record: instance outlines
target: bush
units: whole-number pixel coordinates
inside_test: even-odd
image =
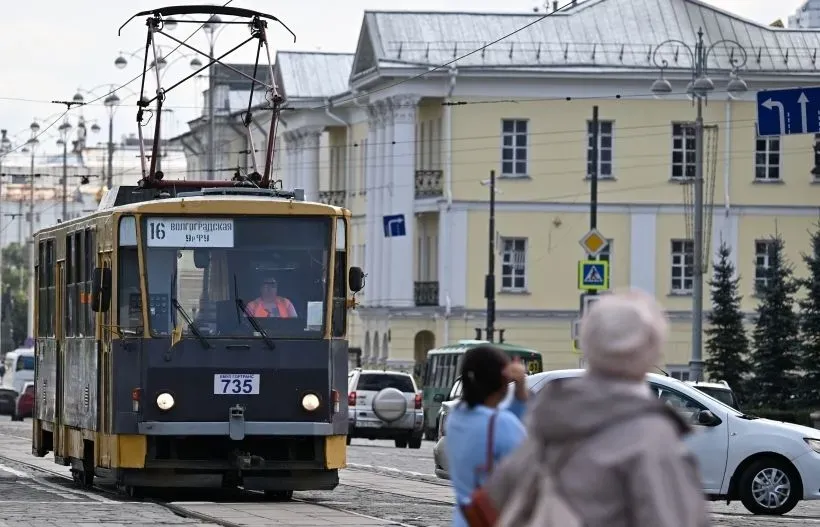
[[[781,410],[765,408],[753,409],[744,409],[745,413],[759,417],[777,421],[781,421],[810,427],[814,426],[810,416],[814,409]]]

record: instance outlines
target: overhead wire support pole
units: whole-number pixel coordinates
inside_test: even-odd
[[[485,298],[487,299],[486,318],[486,341],[495,342],[495,319],[496,315],[495,284],[495,236],[496,232],[495,223],[495,207],[496,177],[495,170],[490,170],[489,190],[490,194],[489,203],[489,226],[488,249],[488,273],[485,280]]]
[[[593,108],[592,123],[591,121],[592,131],[591,135],[592,147],[590,157],[590,161],[591,167],[588,175],[590,179],[590,231],[597,229],[598,193],[599,165],[600,124],[599,117],[599,108],[596,104]],[[586,293],[593,296],[597,294],[597,291],[593,290]]]

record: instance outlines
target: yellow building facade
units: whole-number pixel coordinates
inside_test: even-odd
[[[756,91],[813,84],[814,67],[807,42],[820,48],[819,32],[774,30],[690,0],[599,0],[547,18],[508,39],[444,67],[436,68],[534,20],[540,15],[366,12],[355,54],[279,52],[274,75],[288,102],[280,128],[278,172],[286,185],[305,188],[307,197],[345,206],[353,210],[353,263],[363,267],[368,277],[352,327],[351,344],[362,349],[365,363],[412,369],[431,347],[473,337],[485,324],[484,278],[488,271],[488,180],[492,170],[497,176],[495,253],[497,328],[504,329],[504,341],[541,350],[548,368],[577,366],[581,357],[571,350],[571,326],[579,311],[578,262],[586,257],[578,242],[590,227],[590,153],[593,107],[599,109],[598,229],[611,243],[601,258],[609,260],[612,288],[638,287],[655,295],[668,310],[673,326],[665,363],[676,376],[684,375],[691,349],[693,235],[694,106],[686,94],[692,63],[685,47],[662,43],[672,38],[694,44],[700,27],[708,44],[729,37],[743,46],[747,61],[735,72],[748,83],[749,92],[733,99],[725,90],[742,53],[719,44],[710,55],[709,74],[716,87],[705,108],[706,251],[711,261],[721,241],[727,242],[742,280],[743,308],[751,317],[757,301],[753,293],[767,266],[767,239],[778,232],[799,276],[806,273],[800,254],[809,249],[809,231],[818,220],[820,159],[813,134],[759,139],[756,129]],[[675,92],[658,101],[649,89],[660,73],[653,60],[655,49]],[[648,19],[665,21],[640,32]],[[712,305],[706,284],[705,310]]]

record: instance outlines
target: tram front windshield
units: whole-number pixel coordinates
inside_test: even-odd
[[[246,216],[230,218],[189,218],[149,217],[142,220],[147,288],[149,296],[149,326],[153,336],[168,335],[176,326],[186,335],[197,333],[199,337],[220,337],[319,338],[323,335],[330,249],[330,217],[260,217]]]

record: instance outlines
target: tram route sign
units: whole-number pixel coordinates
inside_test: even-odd
[[[146,219],[146,230],[147,246],[152,247],[207,248],[234,248],[234,220],[222,218],[183,218],[155,217]]]

